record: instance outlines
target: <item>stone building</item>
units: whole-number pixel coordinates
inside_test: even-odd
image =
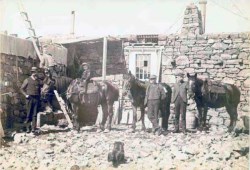
[[[208,34],[204,33],[204,24],[201,12],[197,6],[189,4],[184,12],[182,29],[180,34],[162,35],[129,35],[117,37],[108,37],[107,71],[107,75],[115,75],[111,80],[121,82],[123,77],[119,75],[124,74],[129,70],[139,79],[147,81],[150,74],[154,74],[158,75],[158,81],[164,82],[171,85],[176,82],[174,74],[179,72],[188,73],[197,73],[199,78],[206,78],[236,85],[241,90],[241,101],[238,108],[239,115],[249,113],[250,73],[250,32],[230,33]],[[68,75],[73,78],[78,77],[79,65],[83,62],[89,62],[95,71],[97,76],[101,76],[103,44],[102,38],[91,38],[81,37],[79,38],[50,38],[49,42],[62,44],[67,49],[68,53],[67,59]],[[217,109],[214,118],[214,122],[224,123],[224,118],[228,117],[224,108]],[[195,112],[195,105],[193,102],[188,108],[190,112]],[[16,68],[15,64],[14,62],[5,66],[11,65],[11,67]],[[29,65],[33,62],[38,62],[33,58]],[[20,78],[25,71],[19,73]],[[27,57],[22,60],[30,61]],[[3,55],[1,51],[1,63]],[[212,109],[209,114],[215,111]],[[121,86],[122,82],[117,84]],[[25,62],[26,66],[29,62]]]

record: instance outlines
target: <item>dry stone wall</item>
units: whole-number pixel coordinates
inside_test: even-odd
[[[0,92],[1,93],[0,100],[0,107],[3,111],[3,114],[1,116],[2,123],[4,128],[12,128],[14,122],[18,123],[24,121],[21,119],[25,118],[25,101],[24,97],[20,93],[20,88],[22,83],[30,74],[30,70],[32,66],[36,66],[38,64],[38,60],[33,59],[31,58],[27,58],[20,56],[11,55],[2,53],[0,53],[1,70],[1,74],[0,79],[1,77]]]
[[[158,42],[165,47],[162,58],[162,81],[171,84],[175,83],[175,78],[174,74],[179,72],[188,73],[197,73],[198,77],[203,79],[208,78],[214,80],[236,85],[240,89],[241,93],[240,105],[237,109],[241,112],[249,113],[250,78],[249,80],[250,72],[250,32],[246,33],[220,34],[211,34],[188,36],[170,35],[164,40]],[[223,113],[225,110],[221,110]]]

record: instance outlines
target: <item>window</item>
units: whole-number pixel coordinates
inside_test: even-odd
[[[136,54],[136,78],[141,79],[139,80],[144,80],[149,78],[150,74],[150,63],[151,55],[149,54]]]

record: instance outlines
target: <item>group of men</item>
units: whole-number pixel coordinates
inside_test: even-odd
[[[150,80],[150,84],[147,88],[146,91],[146,95],[145,99],[144,104],[147,108],[147,113],[148,117],[152,124],[153,128],[153,132],[159,135],[163,132],[158,123],[158,122],[160,106],[160,101],[165,99],[166,97],[166,89],[160,84],[156,83],[156,81],[157,77],[155,75],[151,75]],[[173,89],[171,101],[174,103],[175,107],[175,126],[174,133],[178,133],[179,131],[179,123],[180,115],[181,113],[182,121],[181,119],[182,127],[182,132],[186,134],[186,116],[187,98],[187,94],[188,86],[187,82],[184,82],[184,74],[180,73],[176,75],[176,82]]]
[[[20,92],[25,96],[26,100],[26,112],[27,112],[25,121],[24,122],[26,125],[26,130],[28,133],[31,132],[36,132],[36,122],[41,96],[41,87],[45,84],[52,85],[49,83],[55,84],[55,79],[53,79],[51,72],[51,68],[45,68],[44,71],[45,79],[44,77],[43,82],[40,81],[38,76],[39,72],[37,67],[32,67],[31,70],[31,76],[24,80],[24,81],[20,89]],[[91,73],[89,68],[89,64],[85,63],[84,63],[80,66],[82,66],[84,71],[83,71],[81,79],[82,79],[84,84],[85,90],[85,94],[87,90],[87,84],[89,81],[91,77]],[[47,97],[44,101],[48,103],[46,104],[52,104],[51,97]]]

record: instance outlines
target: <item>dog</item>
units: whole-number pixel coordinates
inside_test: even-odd
[[[108,162],[112,162],[113,164],[113,166],[118,166],[119,164],[124,162],[125,161],[124,148],[124,143],[122,142],[115,142],[113,146],[113,148],[112,153],[111,151],[108,155]]]

